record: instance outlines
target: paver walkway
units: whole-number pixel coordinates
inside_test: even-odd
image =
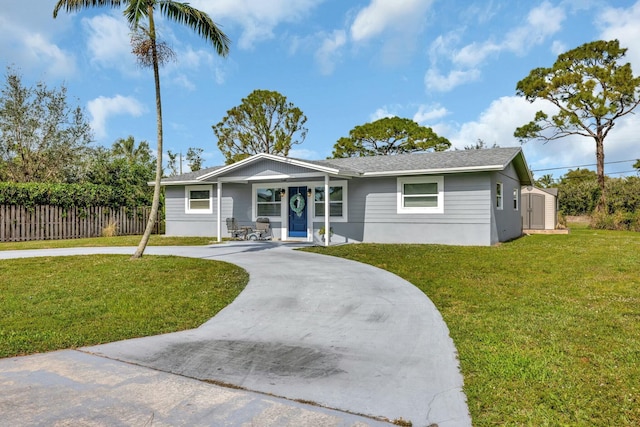
[[[358,414],[379,419],[411,421],[414,426],[454,427],[471,425],[454,346],[439,312],[425,295],[411,284],[388,272],[366,265],[342,259],[292,250],[291,246],[274,243],[236,242],[205,247],[148,247],[146,254],[173,255],[213,259],[230,262],[246,269],[250,275],[249,284],[234,302],[197,329],[169,334],[123,341],[81,349],[83,356],[128,363],[127,369],[152,369],[157,372],[178,375],[176,380],[195,379],[239,387],[247,391],[220,389],[224,392],[256,397],[250,391],[268,394],[260,399],[260,415],[264,404],[263,399],[269,399],[291,410],[291,417],[304,413],[310,417],[301,425],[376,425],[376,420],[348,415]],[[0,251],[0,259],[21,256],[68,255],[94,253],[132,253],[132,248],[88,248],[41,251]],[[29,358],[0,359],[0,385],[5,389],[7,376],[16,377],[10,365]],[[338,424],[326,420],[319,424],[310,414],[332,417],[337,413],[323,408],[347,412]],[[264,418],[256,424],[255,418],[251,418],[254,425],[296,425]],[[214,422],[208,425],[243,425],[238,419],[230,423]],[[251,413],[246,404],[233,413]],[[303,405],[291,401],[310,403],[321,407]],[[0,396],[0,412],[4,400]]]

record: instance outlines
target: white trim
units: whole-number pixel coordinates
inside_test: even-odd
[[[262,181],[272,181],[285,180],[298,179],[317,178],[319,173],[299,173],[297,174],[288,174],[266,175],[241,176],[235,177],[220,177],[219,180],[226,182],[239,182]]]
[[[324,244],[326,248],[329,246],[331,236],[330,217],[330,180],[328,175],[325,175],[324,180],[324,218],[325,240]],[[346,187],[342,187],[343,189],[343,210],[344,208],[344,196]],[[314,215],[315,213],[315,197],[314,199]],[[314,197],[314,194],[311,195]],[[315,187],[314,190],[315,193]]]
[[[213,185],[192,185],[188,186],[185,186],[185,214],[209,214],[213,213]],[[191,209],[190,204],[190,192],[193,191],[205,191],[205,190],[209,192],[209,209]]]
[[[365,177],[384,176],[395,176],[426,175],[430,175],[447,173],[472,172],[482,172],[489,171],[504,170],[505,166],[503,165],[488,165],[486,166],[477,166],[453,168],[424,169],[408,170],[397,170],[378,172],[364,172],[361,176]]]
[[[252,184],[251,205],[251,215],[252,221],[256,221],[258,217],[257,210],[257,189],[261,188],[265,188],[280,189],[285,188],[285,192],[288,183],[284,182],[267,182],[265,183],[256,183]],[[281,207],[279,216],[268,216],[260,215],[260,217],[265,217],[269,218],[270,222],[275,222],[282,221],[285,216],[283,212],[283,205],[282,201],[284,200],[281,196]]]
[[[216,204],[217,216],[217,240],[219,243],[222,242],[222,221],[221,217],[222,205],[222,183],[218,182],[216,186],[217,188],[217,200]]]
[[[264,153],[259,153],[235,163],[223,167],[201,176],[197,178],[198,181],[202,181],[208,178],[226,173],[232,170],[246,166],[261,159],[268,159],[282,163],[289,164],[306,168],[320,172],[338,174],[340,170],[333,168],[319,165],[285,157]]]
[[[257,197],[256,190],[259,188],[284,188],[286,192],[285,198],[281,198],[281,209],[280,216],[270,216],[268,217],[271,222],[276,222],[281,221],[283,230],[288,230],[288,196],[288,187],[301,187],[305,186],[313,191],[311,197],[307,197],[307,216],[310,224],[309,228],[312,229],[313,222],[324,222],[324,216],[316,216],[315,209],[315,187],[321,188],[325,185],[323,181],[288,181],[286,182],[271,182],[253,183],[251,191],[251,217],[252,221],[256,221],[257,217]],[[329,187],[337,187],[339,186],[343,188],[343,202],[342,216],[338,217],[334,216],[330,218],[332,222],[347,222],[348,218],[348,180],[340,180],[338,181],[329,181]]]
[[[444,214],[444,176],[422,176],[400,177],[397,178],[397,214]],[[404,193],[404,184],[414,184],[416,183],[420,184],[427,183],[437,183],[437,207],[403,207]]]
[[[502,182],[498,181],[497,183],[496,181],[494,205],[498,210],[503,210],[504,204],[504,186]],[[498,196],[498,191],[500,194],[499,199]],[[500,189],[500,191],[497,190]]]
[[[514,205],[513,207],[514,211],[519,211],[520,203],[520,190],[518,187],[514,187],[514,193],[513,197]]]
[[[342,215],[338,217],[339,216],[331,216],[330,220],[333,222],[347,222],[348,218],[348,180],[341,180],[339,181],[329,181],[329,187],[342,187]],[[312,215],[312,222],[324,222],[326,216],[317,216],[315,206],[316,205],[315,198],[315,187],[323,188],[324,183],[320,183],[316,185],[311,185],[312,193],[311,202],[313,206]],[[329,200],[329,197],[325,197],[326,200]],[[328,192],[324,194],[328,195]]]

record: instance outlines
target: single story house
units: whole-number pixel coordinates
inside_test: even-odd
[[[165,188],[166,234],[174,236],[217,236],[218,240],[229,235],[226,225],[226,218],[235,218],[240,225],[251,226],[259,218],[269,218],[274,239],[286,241],[323,242],[329,244],[318,231],[331,230],[331,242],[424,243],[462,245],[491,245],[522,236],[522,216],[520,210],[520,191],[522,187],[532,185],[532,177],[520,147],[472,150],[420,153],[386,156],[359,157],[310,161],[268,154],[256,154],[234,164],[209,168],[163,179],[162,184]]]
[[[558,188],[540,188],[532,186],[524,186],[521,191],[521,200],[523,224],[524,230],[555,230],[557,223],[557,204]]]

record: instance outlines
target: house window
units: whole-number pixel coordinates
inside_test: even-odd
[[[519,208],[519,192],[517,186],[513,191],[513,207],[516,212]]]
[[[499,209],[503,209],[503,185],[501,182],[497,182],[499,183],[496,183],[496,208]]]
[[[186,213],[196,213],[201,214],[213,212],[212,205],[213,205],[212,196],[212,186],[185,186],[186,197],[185,195],[186,204],[185,209]]]
[[[423,176],[421,177],[410,177],[398,178],[397,183],[397,194],[398,200],[397,213],[444,213],[444,178],[441,176]]]
[[[330,217],[344,217],[343,208],[343,186],[331,186],[329,189],[329,206]],[[324,187],[315,187],[314,200],[315,217],[324,217],[325,213],[325,192]]]
[[[256,217],[281,217],[281,188],[268,188],[258,187],[255,188],[256,212]]]

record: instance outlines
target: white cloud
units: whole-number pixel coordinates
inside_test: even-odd
[[[437,104],[429,106],[425,105],[420,105],[417,112],[414,114],[413,119],[416,122],[422,125],[428,125],[432,122],[441,119],[450,113],[448,111],[446,108]]]
[[[101,139],[107,136],[107,131],[106,127],[107,121],[110,116],[128,114],[137,118],[145,112],[144,106],[135,98],[128,96],[117,95],[110,98],[102,96],[92,100],[87,103],[87,108],[92,117],[91,126],[97,138]]]
[[[218,0],[214,1],[208,0],[193,0],[190,5],[209,14],[216,24],[230,22],[232,26],[236,25],[242,27],[242,33],[239,38],[238,45],[241,49],[251,49],[256,43],[273,38],[273,29],[281,23],[293,23],[298,22],[325,0]],[[228,28],[222,26],[222,31],[228,33]]]
[[[382,107],[384,108],[378,108],[375,112],[370,115],[370,120],[371,122],[384,118],[388,118],[397,116],[397,114],[390,111],[389,111],[387,107]]]
[[[66,52],[53,42],[50,35],[38,30],[41,27],[34,27],[30,28],[22,25],[23,21],[15,19],[10,10],[0,16],[0,50],[4,59],[10,63],[15,63],[30,69],[43,69],[52,77],[71,77],[76,71],[76,60],[72,53]]]
[[[430,91],[437,91],[446,92],[460,85],[476,81],[480,78],[480,69],[458,70],[451,70],[448,75],[439,74],[438,70],[432,68],[428,70],[425,76],[425,82],[426,88]]]
[[[330,34],[325,36],[320,48],[316,51],[315,58],[320,67],[322,74],[328,75],[332,73],[335,67],[335,63],[339,60],[341,48],[346,44],[346,34],[344,30],[336,30]]]
[[[418,36],[423,30],[428,21],[427,14],[434,0],[371,0],[368,6],[358,12],[350,28],[351,39],[356,45],[375,39],[380,42],[381,47],[377,56],[381,63],[392,66],[408,63],[418,43]]]
[[[358,13],[351,27],[351,36],[354,41],[358,42],[373,38],[387,30],[399,31],[403,33],[409,31],[414,32],[418,27],[424,18],[426,11],[430,8],[432,1],[428,0],[371,0],[370,4]]]
[[[606,40],[618,39],[622,47],[628,47],[626,58],[631,64],[637,76],[640,71],[640,25],[637,24],[640,22],[640,0],[627,9],[619,8],[608,8],[602,13],[600,22],[601,30],[601,39]]]
[[[430,90],[449,91],[460,85],[480,79],[480,67],[491,57],[505,51],[521,56],[534,46],[543,43],[552,35],[560,31],[565,17],[564,9],[560,6],[556,7],[546,1],[531,10],[522,26],[507,31],[503,41],[498,43],[491,39],[481,42],[473,42],[459,49],[455,49],[455,45],[460,39],[460,34],[453,32],[445,36],[440,36],[431,44],[430,49],[431,68],[427,72],[425,78],[426,87]],[[453,67],[446,75],[439,72],[437,63],[449,60]],[[553,48],[558,48],[557,43]]]
[[[110,15],[103,14],[90,18],[84,18],[82,22],[86,32],[88,33],[87,46],[91,58],[91,62],[99,66],[107,68],[116,68],[126,74],[131,74],[137,71],[133,54],[131,52],[130,36],[131,30],[124,19]]]
[[[452,62],[458,66],[467,67],[475,67],[483,62],[485,58],[494,53],[498,52],[502,49],[501,46],[491,42],[480,43],[482,44],[475,43],[469,44],[458,51],[453,55]]]

